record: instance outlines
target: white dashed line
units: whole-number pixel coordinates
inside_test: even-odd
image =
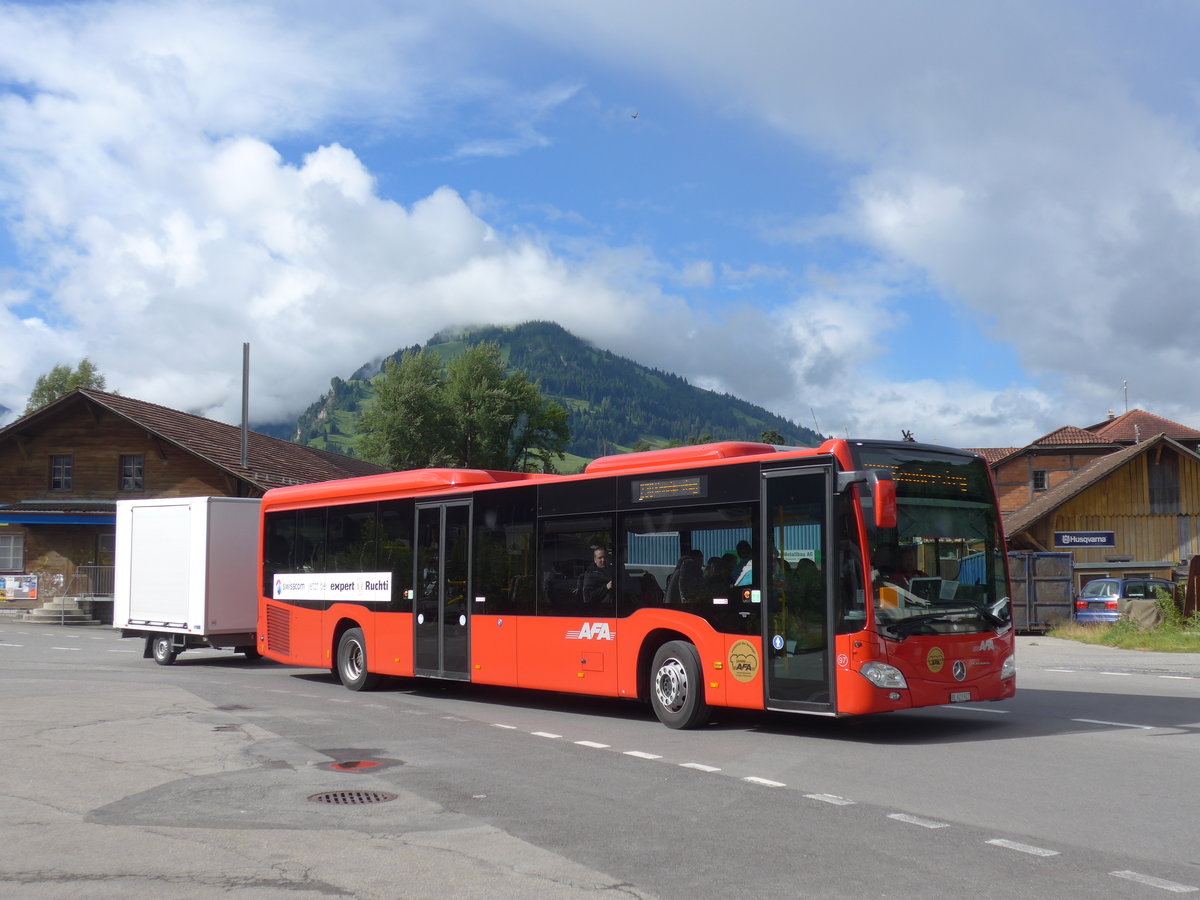
[[[1151,876],[1144,875],[1127,870],[1110,872],[1111,875],[1140,883],[1145,885],[1162,889],[1167,891],[1179,893],[1194,892],[1200,889],[1196,887],[1173,882]]]
[[[590,741],[582,740],[580,741],[574,741],[577,745],[595,749],[607,749],[612,745]]]
[[[512,725],[497,723],[493,723],[492,727],[498,728],[506,730],[517,730],[517,727]]]
[[[959,704],[943,704],[940,708],[984,713],[1001,715],[1010,713],[1010,710],[1002,709],[993,709],[975,706],[970,706]]]
[[[661,755],[658,755],[636,750],[629,751],[624,751],[622,755],[627,755],[632,757],[649,760],[662,759]]]
[[[1156,726],[1145,725],[1098,720],[1079,718],[1070,720],[1081,723],[1137,729],[1142,730],[1153,730]]]
[[[1076,670],[1065,668],[1048,668],[1043,670],[1047,672],[1068,673],[1072,673],[1078,670]]]
[[[1124,672],[1120,672],[1102,671],[1097,674],[1108,676],[1125,677],[1130,676],[1134,673]]]
[[[54,650],[63,651],[72,651],[77,652],[82,648],[74,647],[51,647],[50,649]]]
[[[742,780],[750,783],[768,787],[786,787],[786,784],[779,782],[755,776],[746,776]]]
[[[1043,857],[1049,857],[1059,855],[1058,851],[1051,850],[1008,840],[1002,839],[993,839],[987,841],[988,844],[1017,851],[1028,854]]]
[[[854,805],[855,801],[849,800],[840,796],[821,793],[812,793],[803,795],[807,798],[834,805]]]
[[[0,646],[11,647],[15,647],[17,648],[25,646],[20,644],[6,643],[0,643]]]
[[[1161,675],[1157,676],[1164,679],[1177,680],[1195,680],[1190,676]]]
[[[697,763],[683,763],[679,766],[707,773],[716,773],[721,771],[720,768]]]
[[[536,731],[531,733],[533,736],[537,736],[549,739],[560,739],[562,735],[554,733],[540,731]]]
[[[948,823],[940,822],[933,820],[925,819],[907,814],[899,813],[888,814],[888,818],[909,824],[917,825],[924,828],[931,829],[937,829],[950,827]]]
[[[128,653],[126,654],[140,653],[141,651],[134,650],[118,649],[109,649],[105,652],[120,653]]]

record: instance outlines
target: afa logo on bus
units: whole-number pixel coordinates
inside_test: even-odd
[[[615,631],[611,629],[608,623],[602,622],[592,623],[584,622],[579,630],[571,630],[566,633],[566,639],[573,640],[601,640],[610,641],[615,640]]]

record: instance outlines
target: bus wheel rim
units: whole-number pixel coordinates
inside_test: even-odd
[[[686,702],[688,690],[687,675],[686,669],[680,660],[673,658],[664,661],[657,674],[655,689],[660,704],[666,709],[672,712],[678,712]]]
[[[351,642],[349,646],[346,661],[346,668],[349,675],[356,680],[362,673],[363,653],[361,645],[356,642]]]

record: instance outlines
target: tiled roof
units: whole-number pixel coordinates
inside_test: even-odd
[[[1104,444],[1111,442],[1090,431],[1071,426],[1064,426],[1033,441],[1030,446],[1067,446]]]
[[[252,431],[248,435],[248,466],[243,466],[241,460],[241,428],[140,400],[87,388],[78,388],[0,430],[0,439],[23,433],[78,403],[95,404],[196,456],[237,478],[264,490],[281,485],[308,483],[388,472],[386,468],[360,460],[300,445]]]
[[[1097,458],[1081,468],[1070,478],[1053,488],[1039,494],[1033,501],[1003,517],[1005,535],[1012,535],[1027,530],[1038,521],[1083,492],[1132,459],[1154,447],[1164,443],[1172,445],[1183,454],[1194,455],[1188,448],[1162,435]]]
[[[1090,426],[1086,430],[1111,442],[1128,444],[1146,440],[1158,434],[1164,434],[1173,440],[1192,442],[1200,441],[1200,431],[1138,409],[1134,409],[1112,419]]]
[[[981,455],[989,466],[994,466],[1002,460],[1018,452],[1025,448],[1017,447],[1011,447],[1009,448],[965,448],[967,452],[975,453]]]

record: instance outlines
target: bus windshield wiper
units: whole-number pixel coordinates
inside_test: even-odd
[[[980,612],[976,608],[969,609],[945,609],[894,621],[887,623],[884,627],[891,629],[899,640],[903,640],[916,631],[919,626],[937,621],[949,622],[951,616],[970,614]]]

